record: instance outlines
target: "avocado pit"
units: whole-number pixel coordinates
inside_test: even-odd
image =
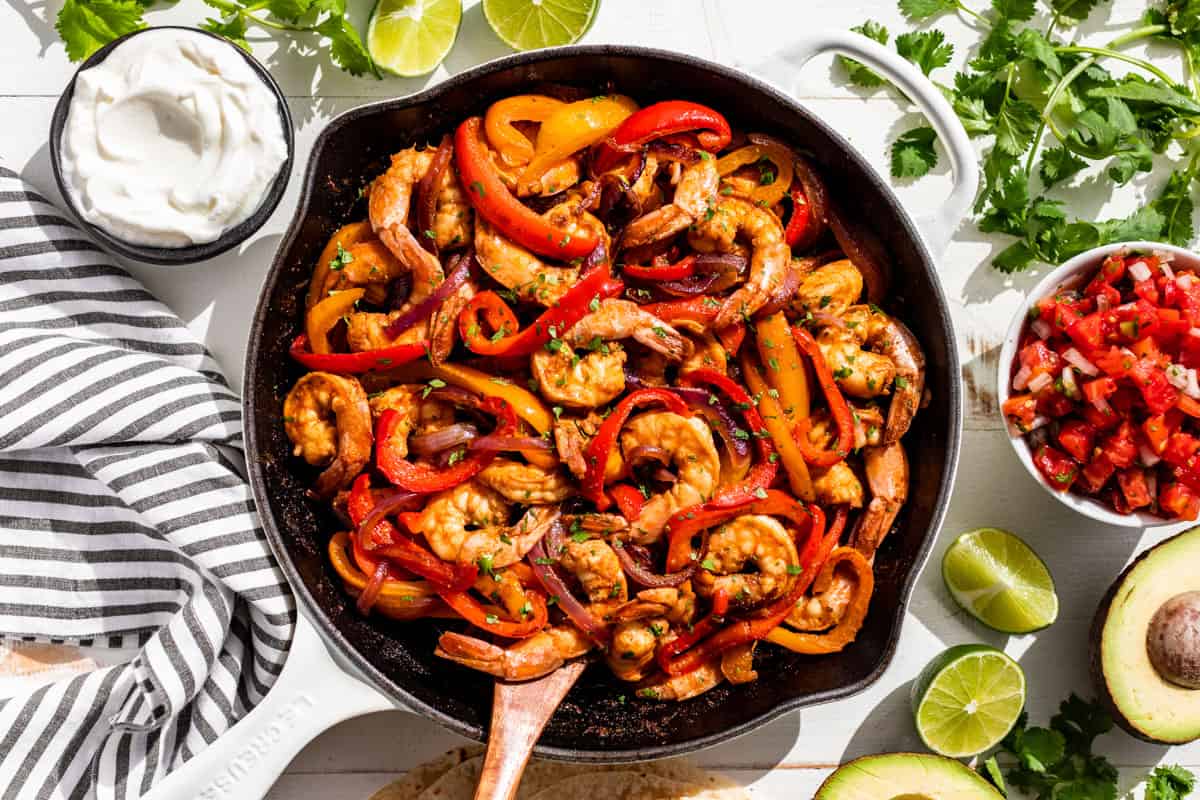
[[[1155,613],[1147,628],[1147,652],[1152,665],[1162,678],[1176,685],[1191,689],[1200,689],[1200,591],[1189,591],[1174,596],[1163,603]]]

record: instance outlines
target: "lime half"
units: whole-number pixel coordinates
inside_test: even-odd
[[[1014,534],[996,528],[982,528],[961,534],[945,553],[942,563],[942,574],[947,587],[956,602],[987,626],[1002,632],[1016,634],[1028,633],[1049,626],[1057,618],[1059,606],[1053,580],[1046,566],[1031,548]]]
[[[455,42],[462,16],[462,0],[378,0],[370,18],[366,44],[371,56],[382,69],[400,76],[411,77],[429,74],[443,61]]]
[[[913,684],[912,702],[916,727],[923,742],[932,752],[951,757],[968,757],[993,748],[1010,731],[1023,709],[1025,700],[1025,677],[1019,665],[1001,651],[983,644],[969,644],[952,647],[930,662]]]
[[[590,26],[599,4],[599,0],[483,0],[482,7],[487,22],[500,39],[516,50],[527,50],[571,44],[578,40]]]

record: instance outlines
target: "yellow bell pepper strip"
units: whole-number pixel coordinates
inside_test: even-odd
[[[484,129],[489,144],[509,167],[527,165],[534,157],[534,143],[512,123],[519,121],[544,123],[553,113],[566,105],[563,101],[545,95],[527,94],[505,98],[494,103],[487,110],[484,120]]]
[[[505,401],[511,406],[519,418],[540,434],[545,434],[553,428],[554,418],[550,411],[535,394],[505,378],[498,377],[470,367],[458,364],[433,365],[427,362],[415,362],[388,373],[388,377],[404,383],[419,383],[437,379],[486,397],[495,397]]]
[[[374,234],[368,221],[345,224],[335,232],[321,252],[311,276],[306,301],[306,308],[311,308],[324,298],[324,288],[333,261],[339,258],[339,251],[349,250],[353,245],[373,239]]]
[[[425,355],[429,345],[426,340],[392,346],[376,350],[348,353],[330,353],[318,354],[310,351],[307,334],[300,334],[293,342],[289,350],[289,356],[309,369],[346,374],[358,374],[383,371],[415,360]]]
[[[743,378],[748,387],[757,397],[765,428],[770,434],[788,479],[789,485],[798,498],[811,502],[815,497],[811,477],[805,460],[794,439],[789,425],[778,401],[771,393],[771,388],[767,383],[758,367],[748,353],[743,353],[740,360]]]
[[[339,292],[328,297],[314,305],[306,314],[306,331],[311,351],[316,354],[325,354],[333,352],[328,340],[328,334],[339,321],[354,308],[354,304],[365,294],[365,289],[357,288]]]
[[[464,120],[456,131],[454,152],[462,187],[473,208],[508,239],[540,255],[564,261],[587,257],[600,244],[597,234],[581,227],[573,235],[565,232],[522,203],[504,184],[492,160],[491,153],[481,136],[482,119],[477,116]]]
[[[765,638],[794,652],[806,654],[826,654],[838,652],[854,641],[866,617],[874,587],[873,571],[865,556],[853,547],[839,547],[830,554],[813,586],[814,593],[819,594],[827,590],[838,567],[845,565],[854,571],[858,585],[850,602],[841,618],[833,628],[823,633],[797,632],[778,626],[771,630]]]
[[[637,103],[627,96],[613,95],[586,99],[567,104],[558,109],[545,120],[538,131],[534,156],[518,179],[519,185],[526,185],[539,179],[550,169],[575,153],[599,142],[607,137],[638,109]]]
[[[770,207],[781,201],[788,192],[793,176],[794,154],[790,148],[778,141],[766,136],[752,134],[749,138],[753,143],[732,152],[720,158],[716,163],[718,173],[723,177],[731,174],[742,167],[755,164],[765,159],[774,165],[774,171],[760,168],[759,184],[751,193],[750,199],[764,207]]]
[[[777,391],[779,403],[789,423],[795,424],[798,420],[810,416],[811,400],[807,368],[793,339],[787,320],[783,312],[777,312],[758,321],[756,327],[758,352],[763,365],[768,368],[765,373],[766,380]]]

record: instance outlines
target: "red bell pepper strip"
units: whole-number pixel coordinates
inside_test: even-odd
[[[723,587],[714,592],[710,614],[694,624],[690,630],[681,633],[674,639],[662,645],[656,653],[656,659],[661,669],[666,672],[676,656],[694,645],[708,635],[725,622],[725,618],[730,602],[729,591]]]
[[[778,470],[778,461],[773,444],[752,398],[745,389],[724,374],[708,368],[700,368],[682,374],[679,380],[688,385],[707,384],[720,390],[742,413],[750,433],[754,438],[759,457],[758,461],[742,481],[718,492],[708,504],[714,507],[723,507],[731,505],[740,505],[751,500],[760,499],[762,494],[774,480]]]
[[[399,566],[429,580],[440,589],[463,591],[474,583],[477,572],[475,565],[461,566],[448,563],[440,559],[412,538],[399,532],[388,520],[382,520],[370,534],[375,544],[370,550],[370,558],[394,562]],[[354,482],[348,502],[347,510],[356,528],[360,525],[374,507],[375,501],[370,489],[370,477],[363,473]]]
[[[686,415],[690,412],[685,402],[676,394],[668,389],[656,388],[638,389],[627,395],[604,421],[596,435],[588,445],[585,455],[587,469],[581,484],[581,494],[593,503],[602,512],[612,505],[611,499],[604,493],[604,482],[607,462],[621,429],[635,409],[653,404],[663,404],[667,410],[680,415]]]
[[[645,310],[664,321],[672,324],[679,321],[689,321],[698,323],[707,327],[711,325],[722,305],[719,300],[705,296],[649,304],[642,306]],[[746,325],[740,322],[715,331],[717,338],[729,353],[736,355],[746,334]]]
[[[625,152],[650,141],[683,132],[699,130],[698,138],[702,147],[711,152],[718,152],[726,147],[732,139],[732,131],[725,117],[711,108],[695,103],[679,100],[670,100],[653,104],[636,112],[624,120],[613,133],[611,139],[612,144],[602,144],[596,158],[597,175],[612,168]]]
[[[843,460],[851,451],[854,440],[854,428],[853,417],[848,405],[841,393],[817,344],[809,331],[796,325],[792,330],[794,340],[801,351],[810,358],[818,381],[824,392],[831,414],[837,425],[839,435],[832,450],[817,450],[809,441],[808,434],[812,424],[811,418],[805,418],[799,421],[795,428],[795,440],[806,462],[817,467],[829,467]]]
[[[802,187],[798,181],[790,188],[790,196],[792,203],[792,212],[785,230],[785,241],[789,247],[795,247],[804,237],[812,222],[812,212]]]
[[[592,231],[580,228],[574,234],[563,231],[523,204],[503,183],[491,159],[490,153],[481,135],[482,117],[475,116],[464,120],[456,130],[454,152],[462,187],[470,203],[479,214],[512,241],[540,255],[564,261],[588,256],[598,244],[597,236]]]
[[[665,529],[668,539],[668,548],[666,566],[667,572],[676,572],[687,566],[694,559],[692,541],[696,534],[744,514],[761,514],[787,517],[801,530],[812,530],[820,510],[816,505],[808,505],[779,490],[767,490],[761,493],[761,498],[749,497],[736,504],[721,506],[705,503],[683,509],[668,519]],[[819,518],[823,526],[824,517],[822,513]]]
[[[695,255],[690,255],[674,264],[647,266],[627,264],[622,269],[624,276],[641,280],[681,280],[692,276],[695,271]]]
[[[719,631],[684,654],[660,663],[664,673],[671,675],[681,675],[693,671],[730,648],[763,638],[784,620],[804,595],[840,537],[847,515],[844,505],[839,507],[829,533],[822,536],[824,525],[824,515],[817,506],[812,506],[815,512],[811,531],[801,556],[801,574],[788,592],[765,609],[761,616],[740,619]]]
[[[499,636],[509,638],[524,638],[534,635],[545,627],[548,621],[548,609],[545,597],[542,593],[534,589],[526,589],[526,595],[531,609],[525,620],[519,622],[502,619],[498,615],[494,614],[465,591],[447,591],[438,589],[438,594],[453,610],[465,619],[481,629]]]
[[[478,354],[488,356],[528,356],[554,339],[561,336],[591,311],[592,302],[619,295],[624,287],[622,282],[612,278],[607,263],[588,272],[567,292],[560,298],[557,305],[546,310],[531,324],[518,332],[516,315],[494,291],[484,291],[476,295],[458,316],[459,332],[468,348]],[[494,332],[508,331],[494,342],[486,333],[479,314],[484,313],[483,322]]]
[[[418,342],[398,345],[381,349],[352,353],[340,353],[318,354],[310,352],[307,334],[299,334],[290,347],[289,354],[293,359],[312,370],[349,374],[361,374],[366,372],[387,370],[418,359],[428,352],[429,342],[423,340]]]
[[[618,484],[609,489],[609,494],[626,520],[633,523],[640,515],[645,503],[645,499],[641,492],[633,486],[626,484]]]
[[[476,475],[496,457],[496,451],[474,451],[457,463],[443,468],[428,464],[411,462],[398,453],[391,438],[403,417],[393,409],[388,409],[380,416],[376,432],[376,466],[392,483],[406,490],[424,494],[441,491],[465,482]],[[486,397],[479,401],[478,409],[498,418],[499,423],[494,433],[499,436],[517,436],[517,417],[511,405],[499,397]]]

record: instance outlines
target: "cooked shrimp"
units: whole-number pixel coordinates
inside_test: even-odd
[[[535,506],[528,509],[519,521],[511,526],[501,526],[470,532],[463,542],[458,555],[459,564],[479,564],[481,558],[490,558],[496,568],[508,566],[522,559],[545,534],[558,518],[559,514],[556,506]]]
[[[850,544],[870,559],[891,528],[908,495],[909,465],[903,446],[898,442],[893,444],[866,448],[863,452],[865,471],[872,498],[857,522],[850,538]]]
[[[365,290],[363,301],[379,306],[387,300],[389,284],[407,270],[380,241],[372,239],[354,243],[340,253],[340,269],[331,269],[326,272],[324,283],[320,294],[321,298],[346,289],[361,288]]]
[[[544,505],[560,502],[575,493],[573,485],[560,470],[546,468],[502,458],[498,458],[480,472],[477,477],[480,482],[502,495],[508,502],[529,505]]]
[[[433,158],[433,151],[410,148],[393,155],[391,166],[371,184],[368,202],[368,216],[374,231],[384,245],[412,275],[412,289],[407,305],[412,306],[424,301],[445,277],[438,257],[423,248],[407,225],[413,188],[429,168]]]
[[[728,592],[732,602],[739,607],[753,607],[779,597],[794,580],[799,561],[793,537],[776,518],[763,515],[742,515],[717,528],[710,536],[701,569],[696,572],[694,582],[698,594],[707,598],[722,588]],[[754,572],[745,571],[747,564],[754,564]]]
[[[428,325],[427,321],[417,323],[394,338],[388,334],[387,329],[391,322],[400,315],[403,311],[394,311],[388,313],[366,312],[355,312],[347,315],[345,321],[348,348],[353,352],[361,352],[381,349],[398,345],[418,342],[427,338]]]
[[[716,488],[720,472],[720,462],[710,427],[699,417],[685,417],[667,411],[652,411],[637,415],[628,421],[620,436],[621,451],[627,456],[637,447],[650,446],[667,452],[678,477],[670,488],[649,498],[633,525],[633,538],[639,544],[649,544],[658,540],[669,517],[682,508],[708,500]]]
[[[650,699],[683,701],[699,695],[719,685],[725,679],[719,665],[719,659],[715,659],[686,674],[674,676],[661,675],[640,687],[636,693],[639,698]]]
[[[865,500],[865,493],[861,482],[850,466],[842,461],[828,468],[810,468],[815,498],[821,505],[847,505],[853,508],[861,508]]]
[[[715,243],[715,249],[729,253],[734,247],[739,236],[744,236],[752,250],[747,280],[725,300],[713,323],[716,329],[724,328],[752,315],[764,306],[786,277],[792,256],[784,240],[784,233],[779,218],[768,210],[741,199],[727,198],[722,200],[708,218],[698,223],[693,239],[707,239]]]
[[[421,396],[427,393],[427,387],[421,385],[401,384],[371,396],[368,401],[372,419],[377,420],[384,411],[390,409],[398,412],[399,422],[393,433],[390,444],[402,458],[408,455],[408,438],[413,433],[425,433],[441,429],[453,423],[454,411],[452,406],[435,398]]]
[[[439,251],[448,251],[467,246],[471,241],[473,211],[455,171],[451,166],[443,171],[437,192],[437,196],[432,227],[436,244]]]
[[[568,660],[585,655],[593,646],[592,641],[572,625],[551,626],[505,648],[468,636],[452,632],[443,633],[439,639],[436,655],[505,680],[515,681],[530,680],[546,675],[561,666]]]
[[[473,479],[433,496],[414,525],[415,529],[423,534],[435,554],[443,560],[463,564],[475,564],[483,557],[491,558],[491,566],[498,568],[508,566],[523,558],[558,516],[556,508],[532,507],[517,524],[509,526],[508,521],[510,506],[501,495]]]
[[[563,418],[556,422],[553,429],[553,434],[557,453],[562,461],[576,478],[581,478],[586,472],[587,468],[584,453],[591,439],[598,431],[603,421],[601,417],[593,411],[584,419]]]
[[[680,593],[678,589],[670,587],[644,590],[612,612],[611,619],[620,622],[629,622],[657,616],[664,616],[679,604]]]
[[[843,562],[835,567],[828,586],[822,591],[806,597],[798,603],[795,609],[791,611],[785,621],[790,627],[804,631],[820,631],[829,629],[840,621],[854,596],[860,590],[859,581],[859,573],[850,565]]]
[[[364,390],[355,378],[323,372],[310,372],[300,378],[284,400],[285,433],[294,445],[293,453],[314,466],[326,466],[314,485],[316,494],[325,497],[346,486],[358,475],[369,460],[373,441],[370,411]]]
[[[708,332],[687,336],[693,343],[693,352],[680,364],[680,372],[685,373],[695,369],[711,369],[723,374],[726,372],[728,355],[725,349],[717,340],[714,335]]]
[[[434,365],[440,365],[448,360],[455,344],[458,331],[457,320],[460,313],[479,291],[474,281],[468,279],[435,310],[428,323],[428,330],[430,343],[429,358]]]
[[[621,680],[635,682],[643,680],[654,667],[654,657],[659,641],[669,630],[670,626],[668,621],[662,616],[618,623],[615,627],[606,660],[616,677]]]
[[[838,317],[845,313],[850,306],[857,302],[863,291],[863,279],[861,273],[849,259],[841,259],[820,266],[804,277],[791,302],[792,309],[799,314],[823,312]]]
[[[537,350],[531,358],[531,370],[543,395],[553,402],[576,407],[599,407],[617,397],[625,388],[624,367],[626,356],[623,349],[612,341],[631,338],[672,360],[679,361],[691,353],[692,343],[674,328],[631,301],[611,298],[601,302],[597,310],[584,317],[561,336],[562,345],[557,351]],[[585,356],[579,357],[573,352],[577,347],[591,351]]]
[[[592,602],[602,602],[612,600],[623,602],[628,599],[628,588],[625,576],[615,552],[608,543],[600,539],[588,539],[581,542],[567,540],[558,563],[575,576]]]
[[[685,230],[707,214],[716,200],[720,179],[713,159],[702,159],[683,170],[671,203],[662,206],[633,220],[625,229],[621,242],[621,248],[625,250],[639,247],[669,238]]]

